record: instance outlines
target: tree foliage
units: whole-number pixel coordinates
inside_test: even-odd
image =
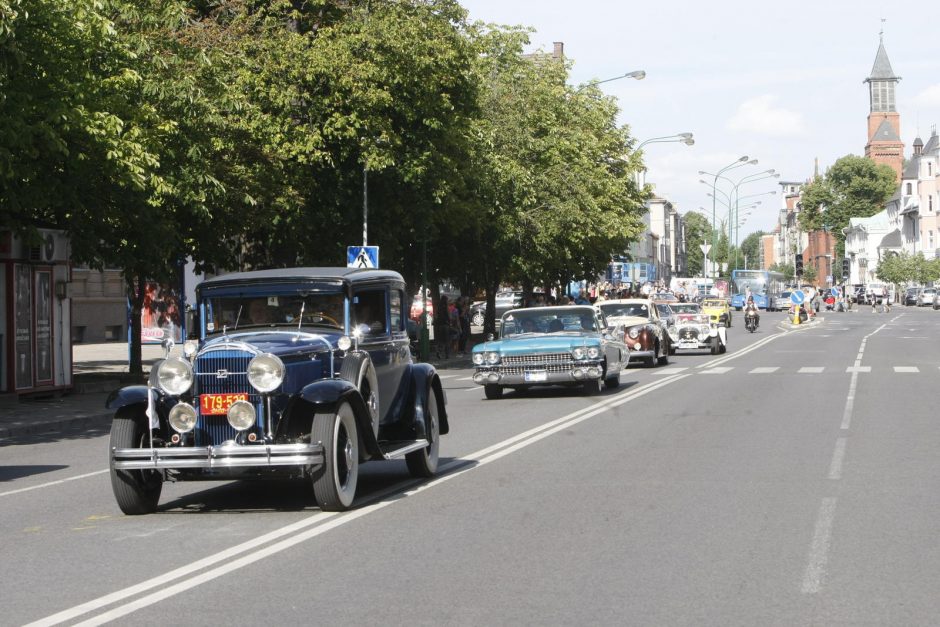
[[[931,285],[940,278],[940,259],[926,259],[922,253],[912,254],[904,252],[900,253],[887,253],[879,262],[876,272],[876,276],[885,282],[900,285],[908,284]]]
[[[841,231],[848,226],[851,217],[870,217],[881,211],[897,187],[895,172],[888,166],[876,163],[867,158],[848,155],[839,159],[827,170],[825,174],[802,188],[802,208],[799,215],[801,228],[808,231],[824,229],[832,232],[836,240],[836,259],[844,254],[844,236]]]

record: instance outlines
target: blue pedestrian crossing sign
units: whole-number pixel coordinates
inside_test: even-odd
[[[373,269],[379,267],[379,246],[347,246],[347,267],[352,268],[368,268]]]
[[[805,298],[805,293],[801,290],[797,289],[792,291],[790,295],[791,302],[796,305],[800,305],[804,302]]]

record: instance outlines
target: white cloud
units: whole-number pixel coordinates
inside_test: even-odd
[[[919,106],[930,107],[940,106],[940,83],[929,87],[920,92],[913,100],[914,104]]]
[[[763,95],[758,97],[747,100],[741,104],[733,117],[728,122],[726,127],[730,130],[780,137],[802,135],[805,131],[802,115],[797,112],[772,106],[777,97],[770,95]]]

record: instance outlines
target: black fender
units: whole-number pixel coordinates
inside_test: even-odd
[[[382,456],[377,439],[373,432],[371,415],[357,387],[350,381],[338,378],[318,380],[307,385],[296,395],[290,399],[278,427],[278,435],[292,440],[301,435],[310,433],[312,428],[312,419],[314,414],[335,410],[342,401],[348,402],[354,411],[360,438],[364,449],[370,456]]]
[[[132,385],[110,392],[105,404],[108,409],[114,410],[116,414],[123,409],[135,408],[142,412],[147,411],[148,401],[148,385]],[[154,410],[160,425],[160,429],[166,432],[169,428],[168,419],[169,410],[180,400],[168,396],[159,388],[153,388],[154,402]]]
[[[443,435],[449,433],[449,423],[446,411],[446,398],[440,378],[432,364],[423,363],[413,364],[411,371],[412,385],[414,397],[415,429],[417,438],[426,438],[425,426],[423,418],[429,397],[429,391],[434,388],[438,401],[439,433]]]
[[[350,382],[359,390],[371,419],[371,429],[374,436],[378,437],[380,419],[379,388],[376,372],[369,354],[363,351],[350,351],[343,358],[339,377]],[[364,388],[368,393],[364,393]]]

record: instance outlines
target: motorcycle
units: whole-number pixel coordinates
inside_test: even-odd
[[[756,331],[758,324],[757,317],[757,313],[752,310],[748,310],[745,315],[745,327],[749,332],[753,333]]]

